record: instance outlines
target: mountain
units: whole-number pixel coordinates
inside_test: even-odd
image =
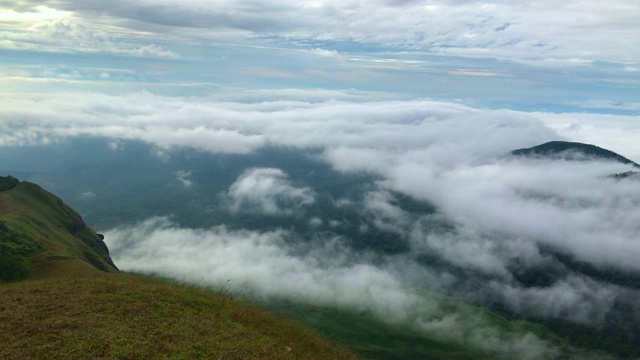
[[[59,198],[49,193],[37,185],[29,182],[20,182],[14,177],[0,177],[0,257],[5,260],[1,263],[0,279],[11,280],[29,276],[42,277],[55,273],[54,269],[66,269],[66,271],[91,272],[118,272],[109,255],[108,249],[103,240],[103,236],[96,233],[86,225],[82,218]]]
[[[357,359],[353,353],[290,321],[279,318],[255,306],[212,291],[119,272],[113,263],[102,237],[86,225],[80,216],[60,199],[34,184],[9,177],[0,177],[0,336],[2,340],[0,359],[82,359],[89,358],[112,359],[172,358],[179,359]]]
[[[586,160],[590,159],[609,160],[616,161],[625,164],[633,165],[635,167],[640,168],[640,165],[612,151],[593,145],[576,142],[556,141],[552,141],[529,148],[523,148],[512,151],[512,155],[534,157],[559,158],[570,160]]]

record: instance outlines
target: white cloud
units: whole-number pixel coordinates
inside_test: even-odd
[[[515,278],[514,267],[534,268],[556,263],[539,248],[550,248],[596,268],[639,272],[640,197],[635,179],[619,181],[607,176],[631,169],[618,163],[512,158],[509,151],[563,138],[594,143],[636,160],[633,154],[640,154],[638,118],[633,116],[533,113],[480,109],[458,104],[422,99],[385,99],[384,94],[342,93],[333,91],[271,90],[188,98],[160,96],[145,92],[116,96],[92,93],[72,94],[2,93],[0,140],[1,146],[39,144],[82,135],[109,137],[112,150],[121,149],[126,139],[147,141],[164,158],[176,147],[189,147],[212,152],[245,154],[264,146],[282,146],[295,150],[313,149],[317,156],[341,172],[368,171],[380,179],[361,199],[335,198],[335,207],[359,208],[365,222],[348,224],[346,219],[309,213],[319,195],[278,168],[246,169],[222,196],[232,211],[299,217],[299,221],[338,232],[343,226],[378,228],[408,240],[411,253],[372,264],[366,255],[338,251],[334,239],[322,239],[334,244],[298,256],[301,250],[282,245],[295,234],[282,230],[269,233],[235,232],[219,228],[204,230],[179,229],[161,219],[130,228],[109,231],[117,263],[124,269],[160,272],[196,281],[206,273],[210,284],[220,285],[230,278],[235,288],[249,286],[260,296],[288,295],[312,301],[358,308],[363,296],[379,316],[414,320],[412,310],[425,304],[415,289],[443,292],[467,300],[499,299],[514,312],[581,323],[588,317],[611,312],[621,295],[620,289],[569,272],[550,285],[528,290]],[[426,254],[437,257],[457,270],[471,274],[471,280],[443,270],[426,269],[416,264],[416,257]],[[437,214],[411,214],[398,204],[396,193],[436,206]],[[453,324],[463,327],[455,317],[440,316],[436,322],[429,313],[411,324],[426,331]],[[175,180],[188,187],[190,180],[188,169],[175,173]],[[398,298],[375,298],[372,294],[401,291]],[[489,280],[487,287],[472,283],[479,277]],[[352,293],[342,294],[341,290],[354,288]],[[142,239],[138,245],[126,239]],[[581,311],[570,311],[579,304]]]
[[[226,195],[230,202],[230,210],[233,212],[240,212],[257,213],[269,215],[292,215],[300,210],[304,207],[314,203],[315,197],[314,193],[311,189],[304,187],[300,188],[292,186],[286,173],[279,169],[269,168],[253,168],[245,171],[231,186]]]
[[[80,195],[80,197],[84,200],[88,200],[92,199],[96,197],[96,194],[90,191],[86,191],[88,192],[82,192]]]
[[[504,251],[506,246],[516,245],[522,241],[548,245],[571,254],[584,261],[598,265],[640,270],[635,258],[640,254],[640,247],[632,234],[640,232],[640,226],[631,220],[640,215],[637,208],[640,198],[633,182],[619,182],[606,176],[628,170],[630,168],[620,164],[539,160],[541,161],[508,161],[487,165],[455,168],[435,175],[429,168],[402,165],[390,172],[389,187],[430,201],[458,225],[458,235],[455,239],[424,236],[421,241],[427,241],[431,247],[439,248],[446,257],[457,262],[477,261],[484,255],[491,272],[504,271],[510,257],[504,255],[514,250]]]
[[[4,9],[0,7],[0,21],[7,26],[11,27],[23,24],[30,25],[34,22],[57,20],[66,19],[72,16],[73,13],[68,11],[62,11],[43,5],[35,6],[31,11],[17,11],[13,9]]]
[[[325,147],[333,149],[375,149],[400,155],[419,157],[427,148],[435,161],[442,163],[466,159],[473,161],[490,156],[497,156],[516,147],[534,144],[556,136],[536,120],[520,113],[501,111],[482,111],[461,105],[427,100],[395,101],[336,101],[333,93],[320,91],[315,103],[295,99],[251,103],[219,101],[215,99],[199,98],[190,99],[158,96],[146,92],[115,96],[93,93],[84,94],[83,101],[77,101],[77,94],[2,94],[5,106],[0,111],[6,120],[5,125],[10,132],[3,133],[5,143],[21,143],[36,135],[62,136],[97,135],[127,139],[140,139],[163,147],[186,146],[216,152],[245,153],[269,143],[299,147]],[[466,153],[452,152],[449,156],[447,147],[462,147]],[[470,143],[465,135],[474,131],[480,136]]]
[[[107,53],[131,56],[166,58],[178,58],[179,55],[156,44],[141,44],[133,38],[128,40],[120,40],[115,38],[105,30],[94,30],[75,20],[61,19],[38,22],[28,28],[13,30],[0,30],[0,44],[5,48],[21,50],[28,50],[71,53],[76,52],[99,53]]]
[[[541,313],[549,317],[566,319],[574,323],[590,326],[602,326],[612,307],[617,295],[613,288],[587,279],[570,276],[546,288],[519,288],[506,286],[502,284],[492,283],[491,286],[505,287],[499,291],[508,299],[505,303],[517,312],[522,314]]]
[[[366,196],[363,203],[368,219],[379,229],[398,233],[402,234],[406,231],[407,227],[411,226],[412,219],[410,214],[401,209],[400,207],[393,203],[394,200],[389,192],[377,190],[377,191],[369,192]]]
[[[0,142],[3,146],[49,142],[66,137],[84,135],[141,140],[151,143],[166,157],[173,147],[188,147],[215,152],[246,153],[267,145],[320,150],[322,158],[338,170],[348,172],[366,171],[380,176],[379,189],[370,193],[362,204],[350,199],[335,199],[338,206],[364,206],[372,225],[409,236],[414,251],[433,251],[457,266],[510,282],[510,267],[516,260],[532,263],[543,262],[544,258],[537,250],[538,244],[550,247],[596,266],[640,271],[637,261],[640,251],[637,241],[640,198],[635,181],[616,181],[607,175],[630,170],[627,166],[616,163],[555,161],[508,158],[509,151],[561,138],[553,128],[572,140],[587,141],[619,152],[635,160],[634,154],[640,154],[638,118],[633,116],[531,113],[478,109],[458,104],[426,100],[383,100],[378,93],[369,100],[359,94],[342,94],[330,91],[271,91],[272,101],[261,91],[204,98],[163,97],[144,92],[118,96],[98,94],[2,94],[3,106],[0,110]],[[254,168],[242,174],[226,193],[228,204],[233,210],[285,215],[295,213],[313,203],[316,195],[313,190],[298,184],[280,169]],[[429,234],[428,227],[434,219],[406,216],[388,195],[390,190],[432,203],[456,231],[453,235]],[[326,218],[327,224],[336,227],[341,219]]]
[[[313,54],[321,57],[330,58],[337,58],[337,59],[341,58],[341,56],[337,51],[318,48],[315,48],[309,51],[309,52]]]
[[[180,170],[176,172],[176,178],[180,184],[184,186],[185,188],[189,188],[193,186],[193,182],[187,178],[191,176],[191,171],[188,172],[183,170]]]
[[[507,333],[488,317],[479,314],[451,312],[451,302],[442,307],[441,299],[413,290],[399,278],[391,266],[372,265],[365,255],[355,254],[334,241],[322,242],[311,248],[295,248],[288,239],[292,234],[282,230],[269,232],[231,231],[222,226],[206,230],[180,229],[164,218],[154,218],[132,227],[115,229],[106,233],[106,240],[119,267],[131,271],[157,274],[219,288],[259,299],[278,298],[325,306],[336,306],[359,312],[368,312],[388,323],[406,325],[440,339],[460,343],[486,351],[501,353],[515,352],[528,359],[537,359],[555,354],[553,346],[529,333],[518,331]]]
[[[594,99],[580,102],[574,104],[582,108],[589,109],[598,109],[621,110],[631,110],[636,111],[640,110],[640,102],[616,102],[609,100],[599,100]]]
[[[604,3],[594,0],[557,2],[548,0],[535,2],[507,2],[501,1],[469,2],[438,0],[425,4],[419,1],[370,1],[362,2],[330,0],[314,2],[291,2],[274,0],[259,2],[249,0],[208,2],[167,0],[152,2],[142,0],[126,1],[120,0],[106,4],[99,2],[78,3],[72,2],[51,3],[51,12],[54,6],[72,12],[78,17],[89,17],[101,14],[98,20],[111,26],[126,24],[133,27],[129,31],[141,28],[158,36],[163,32],[193,40],[209,37],[234,37],[237,41],[248,36],[292,39],[300,43],[318,42],[327,43],[346,40],[363,44],[379,44],[387,49],[423,50],[439,54],[510,59],[520,61],[536,61],[542,64],[551,62],[569,64],[579,62],[608,61],[636,64],[640,54],[638,47],[630,46],[638,37],[640,30],[635,14],[640,13],[640,5],[632,1],[615,0]]]

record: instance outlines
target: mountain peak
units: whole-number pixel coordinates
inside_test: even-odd
[[[618,162],[640,168],[640,165],[612,151],[594,145],[576,142],[558,141],[551,141],[546,143],[529,148],[518,149],[511,152],[512,155],[521,156],[561,159],[578,161],[591,160],[609,160]]]

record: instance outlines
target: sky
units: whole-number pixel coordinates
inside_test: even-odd
[[[640,104],[640,45],[640,25],[636,20],[640,5],[633,0],[595,1],[475,1],[435,0],[431,1],[387,0],[357,1],[214,1],[141,0],[104,2],[98,1],[0,1],[0,98],[7,107],[3,122],[25,122],[23,111],[64,113],[67,106],[89,106],[98,97],[110,104],[152,96],[176,104],[180,102],[207,107],[210,103],[272,101],[314,102],[367,100],[374,101],[432,100],[484,109],[506,109],[529,113],[567,139],[595,143],[639,160],[640,152],[635,142]],[[181,121],[183,132],[193,132],[202,122]],[[239,131],[232,129],[221,137],[228,143]],[[236,151],[247,151],[247,145],[238,145]],[[124,113],[120,118],[131,122]]]
[[[639,4],[633,0],[595,1],[474,1],[435,0],[431,1],[374,0],[370,1],[179,1],[175,0],[91,1],[18,1],[0,1],[0,83],[4,92],[63,91],[91,91],[121,93],[144,90],[167,95],[200,95],[237,88],[289,88],[375,91],[392,93],[409,97],[426,97],[484,107],[506,107],[520,110],[563,111],[638,114],[640,103],[636,89],[640,86]]]

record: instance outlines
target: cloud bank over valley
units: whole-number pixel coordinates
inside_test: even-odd
[[[633,166],[600,159],[577,161],[570,158],[516,157],[509,152],[553,140],[575,140],[569,136],[595,138],[608,129],[601,115],[583,114],[579,129],[569,130],[577,115],[545,114],[475,108],[460,104],[425,99],[391,100],[378,93],[368,99],[357,92],[296,91],[266,94],[250,91],[229,97],[180,98],[138,93],[122,96],[88,93],[82,102],[69,102],[66,96],[14,96],[0,112],[8,121],[3,123],[2,146],[13,149],[63,146],[79,138],[100,139],[107,161],[114,164],[135,157],[142,163],[115,173],[141,183],[145,190],[123,203],[173,201],[168,208],[145,209],[146,219],[134,213],[133,222],[115,214],[115,228],[104,229],[115,260],[122,269],[158,274],[215,287],[224,287],[260,298],[280,298],[369,312],[385,321],[404,324],[430,334],[450,334],[452,341],[498,348],[531,349],[532,359],[557,354],[558,349],[526,331],[505,337],[489,320],[449,313],[438,299],[424,294],[442,294],[458,300],[499,310],[517,317],[557,321],[597,331],[621,321],[628,325],[638,319],[638,275],[640,198],[635,177],[620,179],[611,176],[633,170]],[[89,182],[75,196],[81,209],[115,206],[121,186],[102,190]],[[626,125],[628,141],[616,139],[617,146],[628,145],[639,133],[632,117],[620,115],[612,118]],[[633,159],[640,152],[635,144],[619,152]],[[89,176],[91,170],[68,170],[78,178]],[[61,186],[54,176],[46,175],[52,186]]]

